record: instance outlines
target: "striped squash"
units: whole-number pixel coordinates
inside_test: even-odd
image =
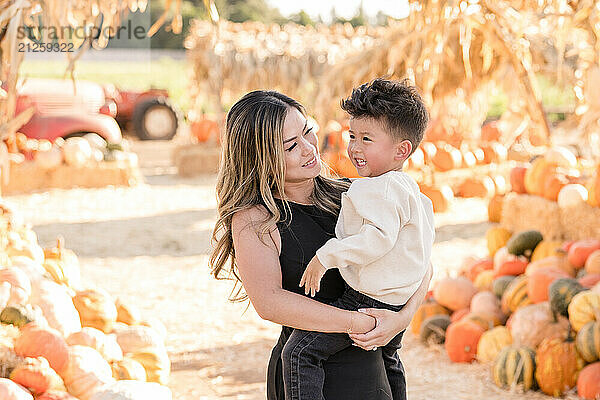
[[[479,362],[483,362],[485,363],[494,361],[499,353],[503,348],[512,344],[512,338],[508,329],[503,326],[497,326],[490,330],[485,332],[481,337],[478,344],[477,353],[477,358]]]
[[[566,341],[556,338],[552,339],[548,338],[543,340],[537,350],[535,361],[537,366],[535,374],[536,379],[541,390],[547,394],[556,397],[560,396],[570,389],[576,386],[578,373],[584,367],[585,363],[576,350],[574,341],[567,339]]]
[[[507,276],[502,276],[494,279],[492,283],[492,290],[495,295],[499,298],[502,298],[502,296],[505,291],[509,285],[515,278],[514,276],[506,275]]]
[[[568,278],[561,278],[553,281],[548,290],[551,309],[555,315],[562,315],[566,317],[568,316],[568,307],[574,296],[585,289],[583,288],[576,279]]]
[[[519,308],[528,305],[532,303],[528,296],[528,277],[523,275],[515,278],[508,286],[502,295],[501,304],[502,312],[507,315],[515,311]]]
[[[600,322],[591,321],[584,325],[577,334],[576,341],[576,348],[579,353],[586,362],[591,363],[600,359]]]
[[[568,307],[569,320],[574,330],[578,331],[588,322],[596,320],[600,321],[600,294],[589,290],[585,290],[575,295]]]
[[[446,331],[448,327],[451,323],[450,317],[444,314],[442,315],[436,315],[429,317],[423,321],[420,331],[420,338],[421,342],[427,345],[434,344],[443,344],[445,341]]]
[[[423,303],[418,309],[413,318],[411,322],[411,330],[415,335],[419,335],[422,323],[429,317],[436,315],[450,315],[450,311],[432,299],[430,299]]]
[[[530,348],[526,347],[507,346],[502,349],[494,361],[493,371],[493,379],[496,385],[502,388],[505,388],[521,384],[524,390],[536,389],[537,385],[535,378],[535,371],[536,367],[535,358],[535,351]]]

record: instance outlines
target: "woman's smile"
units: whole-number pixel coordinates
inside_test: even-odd
[[[316,156],[313,156],[308,162],[302,165],[303,168],[311,168],[317,165],[317,160]]]

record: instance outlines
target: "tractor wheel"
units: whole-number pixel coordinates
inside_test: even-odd
[[[133,127],[136,134],[141,140],[169,140],[173,138],[177,131],[179,121],[178,112],[171,104],[167,98],[152,98],[140,102],[135,107],[132,118]]]

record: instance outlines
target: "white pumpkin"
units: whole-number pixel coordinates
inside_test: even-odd
[[[145,351],[149,349],[162,348],[164,347],[164,343],[162,337],[153,329],[149,327],[140,325],[136,325],[132,326],[128,326],[115,332],[117,341],[123,352],[124,353],[136,353]]]
[[[91,159],[92,155],[92,149],[89,143],[86,139],[79,137],[73,137],[67,139],[62,147],[64,155],[65,160],[67,164],[72,166],[79,167],[83,166]]]
[[[28,257],[22,256],[16,256],[11,258],[12,266],[20,269],[25,272],[32,283],[36,282],[43,278],[43,275],[47,272],[42,265]]]
[[[33,400],[33,397],[30,392],[20,385],[8,379],[4,378],[0,378],[0,399],[15,400]]]
[[[21,304],[25,304],[31,295],[31,283],[26,273],[20,269],[15,267],[5,268],[0,270],[0,283],[10,283],[10,293],[6,305]]]
[[[560,208],[564,209],[565,208],[576,207],[586,203],[588,199],[588,191],[583,185],[579,184],[570,184],[563,187],[559,192],[557,201]]]
[[[132,380],[121,380],[109,386],[104,387],[96,392],[89,400],[145,400],[149,399],[158,400],[172,400],[172,394],[170,389],[157,383],[149,382],[143,382]]]
[[[566,168],[576,168],[577,164],[577,159],[575,155],[568,149],[564,147],[560,146],[553,146],[544,154],[544,159],[551,163],[557,164],[558,166]]]
[[[34,159],[36,163],[40,168],[48,170],[55,168],[59,166],[63,163],[63,152],[56,146],[52,146],[49,150],[41,151],[37,151],[34,155]]]
[[[65,287],[47,279],[42,279],[34,284],[30,301],[32,305],[36,305],[40,307],[47,321],[49,326],[59,331],[65,338],[73,333],[81,330],[81,323],[79,315],[74,305],[71,297]]]
[[[90,400],[96,391],[106,385],[113,384],[115,381],[112,375],[112,370],[110,366],[95,349],[85,346],[74,345],[69,347],[69,361],[67,367],[61,376],[69,393],[82,400]]]
[[[107,335],[103,332],[95,328],[89,327],[83,327],[81,331],[71,334],[67,339],[67,344],[72,345],[81,345],[93,348],[99,352],[105,360],[110,362],[123,360],[123,354],[116,340],[115,335]]]

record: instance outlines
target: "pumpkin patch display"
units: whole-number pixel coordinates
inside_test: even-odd
[[[584,362],[576,350],[575,343],[571,340],[567,340],[547,338],[542,341],[536,353],[536,370],[535,375],[540,389],[546,394],[557,397],[562,395],[568,390],[576,385],[578,373],[584,367]]]
[[[600,362],[595,362],[584,367],[580,372],[577,381],[577,392],[580,397],[587,400],[595,400],[600,398]]]
[[[591,363],[600,359],[600,322],[596,321],[590,321],[581,328],[577,334],[576,339],[576,348],[579,353],[586,362]]]
[[[476,359],[477,351],[477,346],[480,338],[485,331],[479,324],[468,320],[460,320],[449,325],[446,331],[445,349],[449,357],[452,362],[463,362],[468,363],[473,361]]]
[[[591,321],[600,321],[600,294],[589,290],[585,290],[574,296],[568,307],[569,320],[574,330],[578,331],[587,323]]]
[[[535,351],[525,346],[509,346],[503,348],[495,359],[492,372],[494,383],[501,388],[510,388],[519,385],[526,391],[538,388],[535,376],[536,365],[535,358]]]
[[[494,361],[502,349],[512,344],[512,338],[509,330],[504,326],[497,326],[483,333],[478,343],[477,356],[477,361],[485,363]]]
[[[478,291],[469,279],[463,277],[451,278],[450,277],[439,280],[433,290],[435,300],[440,304],[454,311],[469,307],[472,298]]]

